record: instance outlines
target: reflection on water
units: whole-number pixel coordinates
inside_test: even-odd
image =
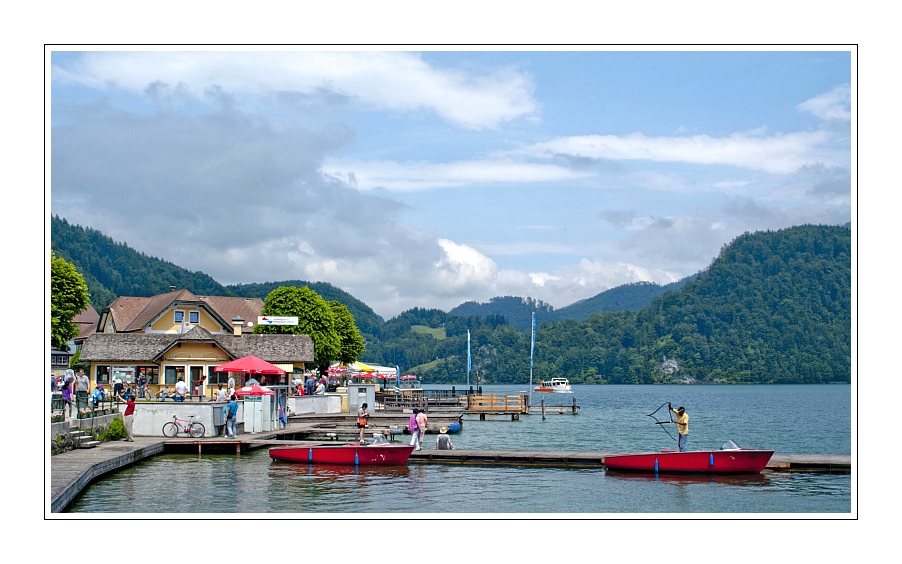
[[[720,484],[740,487],[753,485],[758,486],[765,486],[769,484],[769,473],[749,474],[710,475],[704,474],[684,474],[632,472],[606,469],[606,476],[615,479],[651,482],[661,482],[675,485],[698,484]]]
[[[850,475],[839,475],[768,472],[760,475],[713,476],[628,473],[593,469],[521,468],[418,464],[396,467],[363,467],[297,464],[272,461],[264,449],[248,455],[162,455],[92,484],[66,510],[73,512],[182,513],[285,513],[308,514],[415,513],[547,513],[551,514],[650,513],[850,513]]]
[[[851,476],[775,472],[752,476],[721,476],[643,475],[592,469],[521,468],[412,464],[400,467],[361,467],[297,464],[272,461],[264,448],[247,455],[163,455],[120,471],[89,486],[66,510],[75,512],[148,513],[286,513],[309,514],[404,513],[755,513],[851,513]],[[686,406],[691,415],[690,449],[717,448],[730,438],[745,447],[773,448],[780,453],[849,454],[851,449],[850,386],[573,386],[581,411],[579,415],[524,416],[518,420],[467,420],[452,440],[458,449],[488,449],[648,451],[671,447],[672,441],[644,415],[665,400]],[[515,393],[524,387],[486,387],[486,393]]]

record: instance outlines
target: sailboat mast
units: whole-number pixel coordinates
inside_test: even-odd
[[[531,405],[531,397],[533,389],[533,360],[535,340],[535,331],[536,327],[535,312],[533,312],[532,315],[531,343],[530,356],[530,374],[529,397],[529,402]]]

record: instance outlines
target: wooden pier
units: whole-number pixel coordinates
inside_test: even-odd
[[[50,513],[60,513],[86,487],[93,481],[130,465],[167,452],[196,452],[200,454],[233,454],[271,446],[305,443],[283,438],[299,432],[299,426],[292,425],[279,431],[243,435],[238,440],[216,437],[196,439],[185,438],[165,439],[158,437],[138,437],[131,443],[119,441],[103,443],[93,449],[80,449],[52,456],[50,462],[50,499],[47,508]],[[603,451],[439,450],[427,449],[411,454],[408,464],[490,465],[497,466],[564,468],[604,468],[604,457],[619,453]],[[851,455],[774,454],[765,471],[851,473]]]

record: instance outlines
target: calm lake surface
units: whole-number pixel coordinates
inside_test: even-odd
[[[397,514],[410,513],[534,514],[667,513],[781,514],[851,513],[851,475],[766,472],[752,477],[697,477],[611,474],[602,469],[497,468],[415,464],[392,468],[314,466],[272,462],[264,448],[247,455],[165,455],[143,462],[90,485],[66,510],[71,512],[248,514],[289,513],[346,514],[356,512]],[[852,431],[851,385],[819,385],[815,386],[573,386],[574,394],[532,394],[534,406],[544,397],[547,405],[569,405],[574,397],[581,409],[580,415],[521,416],[520,422],[501,417],[484,421],[466,418],[461,432],[451,436],[456,448],[499,449],[643,451],[674,447],[674,441],[647,415],[667,400],[690,413],[689,449],[717,449],[731,438],[742,447],[771,449],[784,454],[851,454]],[[483,386],[483,393],[518,393],[528,386]],[[427,448],[434,448],[434,436],[427,435]],[[662,409],[659,419],[668,418]]]

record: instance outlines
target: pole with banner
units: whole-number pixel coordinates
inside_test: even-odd
[[[468,328],[467,354],[467,387],[469,391],[470,381],[471,362],[470,349],[470,332]]]
[[[529,397],[529,402],[531,405],[531,397],[533,389],[533,361],[535,340],[536,328],[536,323],[535,312],[533,312],[532,315],[531,341],[530,358],[530,374]]]
[[[400,381],[400,370],[399,365],[396,365],[396,369],[397,387],[397,393],[400,394],[400,390],[401,386]]]

